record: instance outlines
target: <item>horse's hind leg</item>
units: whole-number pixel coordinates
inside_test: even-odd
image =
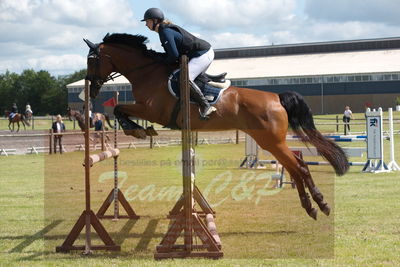
[[[313,209],[310,198],[308,194],[305,190],[304,182],[304,178],[309,174],[308,169],[300,165],[292,152],[287,146],[285,142],[279,143],[275,143],[271,142],[267,143],[263,143],[263,140],[256,140],[259,145],[263,148],[271,152],[274,157],[278,160],[289,173],[292,178],[295,181],[302,207],[304,208],[309,216],[316,220],[317,216],[317,211],[314,207]]]
[[[324,198],[322,194],[314,182],[307,166],[303,160],[299,156],[295,155],[294,155],[298,163],[301,167],[301,168],[305,170],[304,173],[307,174],[303,176],[304,182],[308,189],[313,199],[318,205],[320,209],[324,214],[328,216],[330,213],[330,208],[328,204],[324,201]]]

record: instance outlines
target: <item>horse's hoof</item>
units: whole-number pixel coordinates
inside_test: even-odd
[[[317,211],[318,213],[317,209],[313,208],[309,211],[308,210],[308,215],[314,219],[315,220],[317,220]]]
[[[330,210],[331,210],[328,204],[326,204],[322,209],[321,207],[321,211],[327,216],[331,215],[330,214]]]

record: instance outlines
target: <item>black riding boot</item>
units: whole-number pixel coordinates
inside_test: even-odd
[[[201,120],[206,120],[210,117],[207,116],[216,110],[216,108],[210,105],[207,100],[204,96],[197,84],[190,81],[190,95],[193,100],[195,100],[200,107],[199,109],[200,117]]]

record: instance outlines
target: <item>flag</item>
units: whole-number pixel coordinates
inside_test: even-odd
[[[78,96],[80,100],[81,99],[83,101],[85,101],[85,90],[84,88]]]
[[[103,103],[102,105],[105,106],[109,106],[114,107],[116,106],[116,102],[114,97],[111,98]]]

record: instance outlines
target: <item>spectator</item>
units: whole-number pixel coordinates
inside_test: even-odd
[[[346,131],[346,126],[349,132],[350,130],[350,124],[349,124],[351,119],[353,119],[352,111],[351,111],[349,106],[346,106],[345,109],[343,117],[343,122],[345,123],[344,128],[345,126],[345,133]]]
[[[54,139],[54,154],[56,154],[57,143],[58,141],[60,154],[62,154],[63,150],[62,149],[62,135],[57,135],[63,132],[65,132],[65,126],[62,120],[61,115],[57,115],[56,117],[56,121],[54,123],[53,121],[52,128],[54,134],[55,132]]]

